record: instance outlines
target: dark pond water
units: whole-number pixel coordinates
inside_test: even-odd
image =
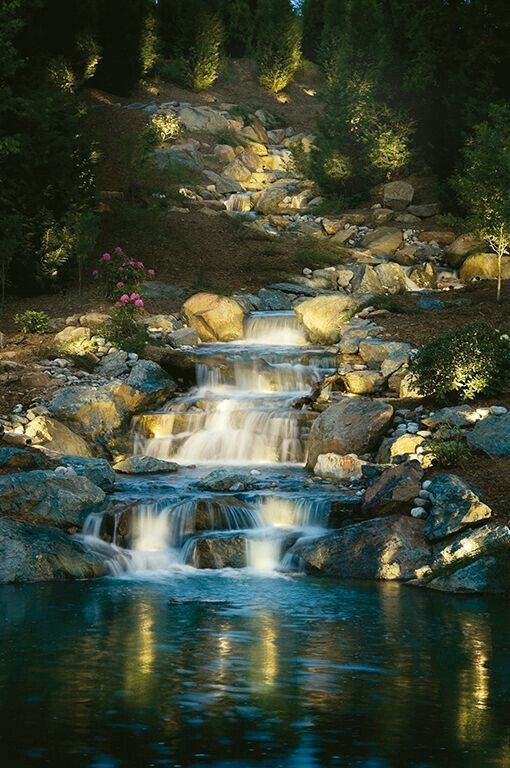
[[[161,766],[232,768],[313,768],[326,767],[401,768],[443,766],[510,766],[510,642],[508,605],[501,599],[455,598],[392,585],[343,584],[304,578],[254,577],[240,572],[174,576],[164,580],[67,583],[0,588],[0,698],[0,766],[54,766],[102,768]]]

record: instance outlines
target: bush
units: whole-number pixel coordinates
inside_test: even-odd
[[[165,142],[178,137],[182,133],[183,129],[182,125],[179,119],[176,115],[172,114],[157,113],[152,116],[150,127],[154,130],[160,142]]]
[[[137,308],[133,300],[115,307],[112,311],[110,319],[101,330],[102,334],[107,341],[115,346],[128,352],[134,352],[137,354],[141,354],[148,340],[148,335],[145,326],[137,324],[136,313]]]
[[[123,301],[124,296],[131,297],[136,295],[136,299],[142,303],[135,306],[143,309],[143,300],[137,293],[142,283],[153,279],[156,273],[154,269],[145,267],[143,262],[129,259],[120,247],[116,247],[112,252],[103,253],[96,268],[92,272],[92,276],[97,282],[102,293],[108,298]]]
[[[15,325],[20,328],[25,333],[35,333],[42,334],[51,332],[53,329],[48,316],[45,312],[30,310],[26,310],[25,312],[16,315],[14,319]]]
[[[502,389],[508,379],[510,371],[510,350],[509,337],[484,322],[473,322],[459,327],[452,332],[434,339],[420,349],[411,364],[410,371],[415,385],[420,393],[425,396],[433,396],[440,400],[473,400],[476,396],[497,393]]]
[[[432,464],[437,466],[446,468],[455,467],[467,460],[471,454],[469,447],[462,433],[458,427],[451,427],[447,425],[440,425],[434,434],[423,443],[423,451]]]

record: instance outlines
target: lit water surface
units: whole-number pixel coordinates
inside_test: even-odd
[[[343,766],[374,768],[427,768],[433,766],[510,766],[510,641],[508,607],[503,599],[462,598],[433,594],[394,585],[349,584],[299,577],[291,578],[208,572],[192,575],[185,573],[143,581],[123,580],[0,587],[1,642],[0,647],[1,766],[53,766],[107,768],[161,766],[232,768],[307,768]]]

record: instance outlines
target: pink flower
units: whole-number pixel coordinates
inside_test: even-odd
[[[144,266],[143,262],[139,261],[136,264],[136,265],[139,269],[143,269],[144,267]]]
[[[98,271],[99,270],[95,269],[93,270],[92,271],[92,275],[95,279],[98,275]]]
[[[135,301],[139,299],[140,299],[140,295],[137,293],[132,293],[129,298],[130,300]]]
[[[103,252],[102,259],[103,261],[107,261],[111,260],[111,254],[107,252],[105,252],[104,254]]]
[[[119,288],[124,287],[124,282],[120,281],[116,283],[116,287]]]
[[[117,254],[122,254],[123,252],[122,248],[118,246],[113,251]]]
[[[125,294],[124,294],[120,297],[119,301],[124,304],[128,303],[130,302],[130,298],[129,295]]]
[[[140,299],[135,300],[134,305],[138,308],[142,308],[144,307],[144,303],[142,299],[138,298]]]
[[[148,269],[147,271],[148,275],[152,277],[155,276],[156,273],[155,269]]]
[[[115,301],[115,306],[117,307],[121,307],[123,306],[121,301],[117,301],[116,303]]]
[[[120,273],[121,273],[125,270],[124,269],[123,267],[119,267],[117,271]]]

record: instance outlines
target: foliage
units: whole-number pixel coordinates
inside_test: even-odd
[[[309,179],[312,173],[312,164],[310,152],[307,151],[302,141],[295,141],[290,146],[291,159],[290,159],[288,171],[292,173],[296,174],[302,178]]]
[[[277,93],[285,88],[292,79],[301,62],[301,32],[299,23],[289,0],[259,0],[257,11],[257,41],[256,54],[259,82],[267,90],[272,93]]]
[[[252,11],[249,0],[222,0],[220,3],[220,15],[224,30],[224,42],[226,51],[229,55],[237,58],[248,55],[251,51],[253,39],[253,18]]]
[[[112,310],[110,320],[102,327],[101,332],[106,341],[125,351],[141,354],[148,340],[148,335],[146,327],[137,322],[137,309],[132,302],[124,305],[116,307]]]
[[[149,11],[143,20],[142,24],[140,50],[141,76],[144,77],[154,72],[159,56],[159,34],[157,17],[154,11]]]
[[[510,347],[508,337],[484,322],[473,322],[461,326],[447,334],[434,338],[419,350],[411,363],[410,370],[413,381],[420,393],[425,396],[432,396],[438,399],[471,400],[480,395],[487,395],[501,391],[510,376]]]
[[[156,133],[159,141],[162,143],[178,137],[182,133],[183,129],[182,125],[178,117],[174,114],[156,113],[151,117],[151,126]]]
[[[100,291],[106,297],[120,301],[122,305],[128,304],[131,299],[137,309],[143,308],[143,301],[138,293],[141,284],[154,278],[156,273],[154,269],[145,267],[144,263],[128,258],[121,247],[117,246],[113,251],[103,253],[96,268],[92,272],[92,276],[97,282]]]
[[[181,57],[180,64],[185,84],[193,89],[198,91],[208,89],[218,78],[221,60],[221,49],[223,38],[223,30],[220,20],[216,15],[205,12],[200,15],[193,43],[185,55]]]
[[[483,239],[487,240],[495,252],[498,262],[498,277],[497,300],[501,300],[502,266],[503,256],[510,253],[510,105],[492,105],[489,110],[487,120],[475,126],[465,144],[461,154],[461,163],[452,183],[461,204],[468,214],[470,228]]]
[[[51,332],[53,329],[48,316],[45,312],[32,310],[27,310],[20,314],[16,314],[14,319],[15,325],[19,327],[25,333],[32,333],[43,334]]]
[[[440,425],[431,437],[427,438],[423,444],[423,452],[432,463],[440,467],[448,468],[457,466],[463,463],[470,457],[471,453],[470,449],[461,431],[458,427],[452,427],[448,425]]]

